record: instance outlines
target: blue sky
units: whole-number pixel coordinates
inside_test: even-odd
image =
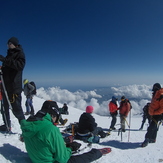
[[[35,81],[40,86],[90,86],[108,86],[116,84],[152,84],[156,82],[162,83],[163,79],[163,65],[162,67],[163,56],[163,0],[157,0],[82,0],[41,0],[37,1],[29,0],[24,1],[20,0],[8,1],[1,2],[0,17],[1,24],[0,29],[1,36],[0,39],[0,54],[5,56],[7,48],[6,44],[8,39],[13,36],[17,37],[24,49],[26,57],[26,66],[24,70],[24,78]]]

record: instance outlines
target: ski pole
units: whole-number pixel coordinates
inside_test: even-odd
[[[131,111],[130,109],[129,120],[129,128],[128,137],[128,141],[129,143],[130,136],[130,132],[131,120]]]
[[[128,127],[129,129],[130,127],[130,126],[127,121],[125,117],[124,118],[124,119]]]

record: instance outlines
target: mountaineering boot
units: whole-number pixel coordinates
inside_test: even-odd
[[[11,131],[11,127],[9,127],[9,130],[6,125],[1,125],[0,128],[0,132],[10,132]]]
[[[35,113],[31,111],[30,114],[31,115],[33,116],[34,114]]]
[[[107,154],[111,152],[111,148],[101,148],[103,149],[98,149],[102,154],[103,155]]]
[[[147,146],[149,142],[149,138],[146,138],[142,144],[141,143],[141,147],[146,147]]]
[[[68,119],[64,119],[63,122],[62,126],[63,124],[63,126],[67,123]]]
[[[157,141],[155,139],[151,139],[150,138],[149,143],[155,143]]]
[[[107,133],[106,133],[102,131],[99,133],[99,134],[101,138],[105,138],[107,135],[108,137]]]
[[[30,113],[29,112],[25,112],[24,115],[29,115]]]
[[[112,133],[108,132],[107,131],[106,136],[108,136]]]

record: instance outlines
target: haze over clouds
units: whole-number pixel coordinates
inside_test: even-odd
[[[77,108],[81,110],[85,110],[86,105],[93,105],[95,109],[95,113],[96,113],[100,115],[109,115],[108,108],[108,104],[114,94],[120,101],[120,97],[124,95],[129,99],[133,107],[132,112],[133,115],[142,113],[142,108],[143,108],[145,104],[151,100],[152,95],[151,88],[152,90],[152,85],[147,85],[143,84],[145,85],[132,85],[115,87],[111,87],[110,92],[107,93],[108,97],[108,99],[104,101],[102,100],[104,94],[98,94],[98,89],[87,91],[77,90],[79,91],[72,92],[66,89],[62,89],[59,87],[50,87],[46,89],[42,87],[37,90],[37,96],[44,99],[49,100],[53,100],[57,101],[61,103],[66,103],[71,106],[75,108]],[[107,87],[106,89],[105,87],[105,93],[106,91]],[[103,102],[99,102],[99,100],[101,101]]]

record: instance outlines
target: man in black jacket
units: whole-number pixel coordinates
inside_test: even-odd
[[[0,131],[10,131],[11,129],[11,124],[9,110],[9,102],[10,101],[11,104],[13,113],[15,116],[19,121],[19,122],[23,119],[25,119],[22,108],[21,103],[22,82],[22,75],[25,64],[25,56],[22,48],[17,38],[13,37],[12,37],[8,40],[7,45],[8,47],[7,56],[5,57],[1,55],[0,56],[0,60],[3,64],[2,65],[2,70],[4,82],[8,96],[9,100],[8,101],[3,90],[3,101],[4,109],[1,109],[4,125],[0,126]]]

